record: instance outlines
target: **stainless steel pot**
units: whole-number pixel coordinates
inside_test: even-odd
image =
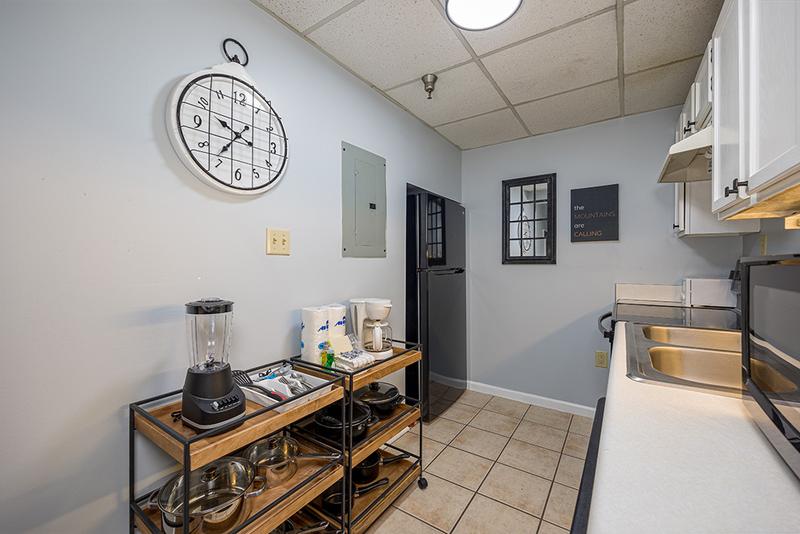
[[[269,487],[278,485],[294,476],[297,470],[297,459],[306,459],[339,460],[340,454],[315,454],[301,453],[299,444],[295,439],[282,435],[275,435],[256,442],[249,446],[245,453],[245,457],[256,467],[258,475],[264,477]]]
[[[221,528],[231,526],[237,519],[244,500],[249,497],[260,495],[267,488],[264,478],[256,475],[256,470],[252,463],[243,458],[233,457],[224,457],[190,473],[188,484],[184,484],[184,478],[182,472],[172,478],[159,490],[152,495],[148,504],[157,506],[162,514],[162,528],[168,534],[183,532],[183,506],[184,492],[188,491],[189,503],[189,532],[193,531],[203,524]],[[262,484],[258,489],[247,491],[251,486],[258,482]]]

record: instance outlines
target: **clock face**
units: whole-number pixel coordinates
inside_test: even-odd
[[[187,164],[200,178],[219,189],[240,194],[256,194],[264,192],[276,184],[282,175],[287,159],[287,140],[281,120],[268,101],[253,85],[240,77],[212,69],[197,74],[181,83],[176,91],[177,99],[173,101],[173,142]]]

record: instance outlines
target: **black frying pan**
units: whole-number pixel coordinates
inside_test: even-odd
[[[375,451],[353,469],[352,474],[354,482],[361,484],[365,484],[377,479],[380,473],[380,467],[400,460],[409,458],[410,454],[406,453],[394,456],[389,456],[385,457],[381,455],[380,451]]]
[[[341,493],[341,484],[336,484],[323,495],[322,500],[322,507],[324,511],[334,517],[340,517],[341,511],[342,501],[347,498]],[[389,478],[384,478],[358,488],[354,484],[352,494],[354,499],[362,496],[376,489],[389,484]],[[347,506],[347,501],[344,505]]]

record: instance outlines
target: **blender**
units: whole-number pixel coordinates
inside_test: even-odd
[[[183,387],[181,416],[184,423],[197,431],[204,431],[216,428],[233,420],[244,417],[246,403],[244,395],[233,379],[231,369],[228,362],[231,340],[233,315],[232,310],[233,302],[216,298],[206,298],[186,304],[186,320],[190,359],[190,364]]]

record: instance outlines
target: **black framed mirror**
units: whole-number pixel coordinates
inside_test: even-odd
[[[502,181],[502,264],[556,264],[556,173],[506,180]]]

